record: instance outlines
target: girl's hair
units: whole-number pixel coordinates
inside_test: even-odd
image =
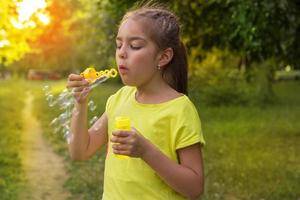
[[[174,89],[179,92],[187,95],[188,91],[187,86],[187,80],[188,66],[186,50],[184,45],[180,39],[180,26],[178,17],[170,11],[160,4],[147,3],[143,5],[136,8],[136,6],[130,11],[126,13],[121,22],[121,23],[129,18],[136,20],[142,20],[145,27],[145,31],[149,33],[150,38],[155,42],[159,49],[163,50],[167,48],[173,48],[173,58],[167,65],[162,68],[162,75],[164,80]]]

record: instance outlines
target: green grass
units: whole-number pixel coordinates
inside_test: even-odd
[[[300,111],[300,87],[299,82],[283,82],[274,84],[274,91],[277,98],[274,104],[265,107],[253,106],[229,106],[217,107],[207,106],[191,94],[193,100],[198,108],[202,122],[203,130],[207,144],[204,149],[205,169],[205,192],[201,199],[205,200],[216,199],[226,199],[230,200],[243,199],[287,200],[300,198],[300,161],[299,157],[300,147],[300,125],[299,121]],[[98,199],[102,192],[103,172],[104,157],[103,150],[87,162],[72,162],[69,157],[66,144],[61,134],[53,134],[53,129],[49,127],[50,121],[61,111],[49,107],[40,89],[36,89],[36,112],[43,125],[47,137],[52,143],[56,150],[65,156],[70,174],[70,178],[65,186],[73,193],[72,200],[81,197],[85,199]],[[98,107],[95,112],[98,116],[103,112],[106,100],[120,86],[105,84],[95,90],[92,97]],[[66,83],[46,83],[60,88]],[[38,88],[42,84],[38,83],[34,87]]]
[[[259,107],[253,106],[249,107],[239,106],[215,107],[206,107],[195,100],[197,106],[200,112],[205,136],[207,143],[204,149],[205,162],[206,186],[205,194],[202,199],[268,199],[272,200],[276,199],[281,200],[298,199],[300,196],[300,162],[299,154],[300,150],[300,125],[299,121],[300,113],[300,93],[300,86],[298,82],[290,82],[286,83],[278,83],[274,85],[274,91],[277,98],[276,103],[265,107]]]
[[[5,200],[12,200],[17,199],[18,193],[22,180],[22,173],[21,160],[19,156],[20,146],[20,136],[22,129],[22,118],[21,114],[24,104],[23,99],[25,96],[25,91],[26,87],[21,87],[20,81],[16,81],[0,81],[0,108],[1,112],[0,117],[0,195],[0,199]]]

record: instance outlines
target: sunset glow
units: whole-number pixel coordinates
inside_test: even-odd
[[[36,23],[37,22],[33,21],[32,17],[36,17],[42,24],[46,25],[50,23],[50,19],[48,14],[46,13],[45,9],[47,6],[47,4],[45,0],[24,0],[16,3],[16,10],[18,14],[17,18],[12,18],[11,21],[12,24],[15,28],[20,29],[29,27],[32,28],[36,27]]]

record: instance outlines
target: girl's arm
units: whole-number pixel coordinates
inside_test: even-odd
[[[87,123],[87,109],[88,95],[90,91],[89,84],[82,76],[75,74],[70,74],[68,78],[67,88],[72,89],[72,91],[76,100],[75,104],[75,108],[72,114],[71,125],[71,130],[72,136],[70,144],[69,149],[72,159],[77,160],[86,160],[98,150],[107,140],[107,117],[105,113],[101,116],[93,126],[88,130]]]
[[[180,164],[170,159],[164,154],[155,146],[151,143],[147,141],[147,150],[142,158],[149,166],[153,168],[162,179],[171,187],[179,193],[191,199],[195,199],[203,193],[204,189],[204,174],[202,154],[201,150],[201,146],[199,143],[177,150],[178,155]]]
[[[169,158],[164,154],[154,145],[150,141],[146,139],[135,129],[131,131],[114,131],[113,134],[114,136],[111,141],[118,144],[113,144],[114,153],[124,155],[135,157],[139,157],[145,161],[169,186],[179,193],[191,199],[195,199],[203,193],[204,187],[203,159],[202,158],[201,145],[199,143],[177,150],[177,152],[179,159],[179,164]]]
[[[70,153],[73,160],[86,160],[96,152],[101,146],[107,142],[107,116],[105,112],[88,131],[87,124],[87,104],[76,104],[75,110],[73,113],[71,121],[71,126],[72,138],[70,143],[69,148]]]

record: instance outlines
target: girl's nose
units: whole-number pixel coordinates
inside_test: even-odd
[[[127,53],[125,47],[125,45],[124,45],[119,49],[118,50],[118,57],[123,59],[127,57]]]

